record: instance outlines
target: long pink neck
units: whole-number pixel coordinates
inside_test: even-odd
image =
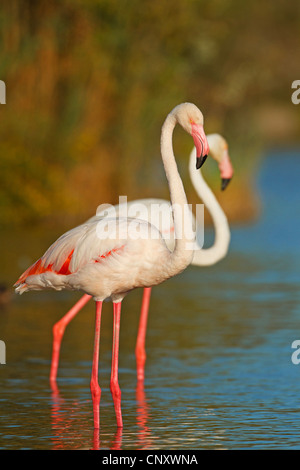
[[[188,209],[187,200],[182,181],[177,168],[175,157],[173,152],[172,139],[173,131],[177,122],[176,117],[173,113],[170,113],[163,124],[161,136],[161,153],[164,166],[169,187],[174,220],[175,240],[175,249],[170,255],[170,261],[172,266],[172,270],[179,272],[189,265],[192,261],[194,250],[195,234],[193,230],[191,215]]]

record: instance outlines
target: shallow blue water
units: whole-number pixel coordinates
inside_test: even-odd
[[[100,350],[101,426],[99,435],[93,433],[93,420],[89,386],[93,343],[94,307],[91,302],[68,327],[63,344],[58,382],[59,394],[52,393],[48,384],[51,350],[51,327],[80,295],[71,293],[30,293],[14,299],[9,307],[0,312],[0,339],[5,340],[7,351],[7,365],[0,365],[0,449],[82,449],[87,448],[118,449],[212,449],[265,448],[300,449],[300,366],[292,363],[292,342],[300,337],[300,297],[299,190],[300,158],[296,151],[285,154],[271,152],[263,162],[257,183],[262,202],[262,212],[259,220],[251,226],[233,228],[230,251],[226,259],[214,267],[201,269],[190,266],[184,273],[153,290],[147,340],[146,380],[143,389],[137,389],[134,352],[141,292],[134,292],[125,299],[122,313],[119,380],[122,391],[124,430],[117,432],[109,387],[111,352],[112,317],[110,303],[104,306]],[[205,236],[208,242],[211,236],[209,231]]]

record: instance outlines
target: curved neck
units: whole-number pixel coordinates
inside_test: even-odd
[[[215,238],[214,243],[209,249],[202,249],[197,245],[194,254],[192,265],[205,266],[214,264],[227,255],[230,239],[230,230],[226,216],[213,193],[205,181],[200,170],[195,170],[194,165],[196,152],[195,147],[190,155],[189,170],[191,180],[198,195],[202,200],[205,206],[209,212],[212,218],[215,230]]]
[[[174,223],[175,249],[170,255],[170,268],[172,272],[179,272],[187,267],[191,262],[193,258],[195,239],[195,233],[192,224],[191,212],[189,210],[186,196],[181,178],[179,174],[173,150],[172,141],[173,131],[177,122],[176,118],[171,112],[167,117],[162,127],[161,138],[161,153],[165,171],[168,182],[173,213]]]

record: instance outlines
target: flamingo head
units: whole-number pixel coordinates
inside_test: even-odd
[[[221,179],[221,189],[225,190],[231,180],[234,171],[232,165],[229,155],[228,150],[228,146],[227,142],[221,135],[217,134],[210,134],[208,137],[210,151],[210,155],[211,155],[213,159],[217,161],[219,167]]]
[[[177,106],[173,111],[178,122],[183,128],[183,129],[193,137],[195,148],[196,146],[196,168],[199,169],[204,163],[208,155],[209,151],[209,147],[206,135],[203,128],[204,120],[202,112],[195,105],[191,103],[184,103]]]

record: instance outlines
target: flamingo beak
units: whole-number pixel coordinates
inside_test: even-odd
[[[229,183],[230,183],[231,179],[232,178],[222,178],[221,181],[221,189],[222,191],[225,190]]]
[[[204,155],[203,157],[197,157],[196,160],[196,169],[200,169],[206,160],[208,155]]]
[[[193,138],[195,147],[196,147],[196,169],[200,169],[204,163],[207,158],[209,152],[209,148],[206,136],[202,125],[192,123],[192,130],[191,134]]]
[[[232,165],[227,149],[224,151],[224,155],[222,160],[219,166],[221,177],[221,191],[225,190],[231,180],[231,179],[233,175],[233,169]]]

